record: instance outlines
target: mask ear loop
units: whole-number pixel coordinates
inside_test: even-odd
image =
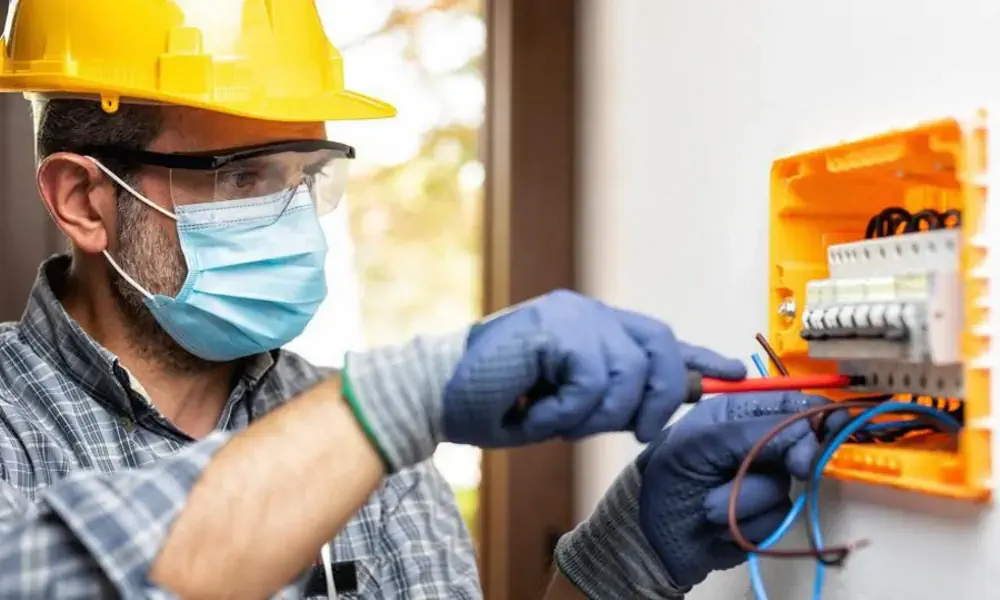
[[[156,204],[145,197],[95,158],[88,156],[87,158],[93,162],[102,172],[138,200],[153,209],[165,216],[175,221],[178,220],[177,216]],[[148,300],[152,300],[154,296],[123,270],[105,248],[102,252],[106,259],[121,277],[134,288],[144,295]]]
[[[105,249],[102,253],[106,259],[121,277],[134,288],[142,294],[148,300],[153,300],[154,296],[123,270],[111,256],[109,252]]]
[[[178,217],[171,212],[161,207],[147,198],[106,167],[98,160],[89,156],[87,158],[93,162],[101,171],[116,183],[140,201],[163,215],[177,222]]]

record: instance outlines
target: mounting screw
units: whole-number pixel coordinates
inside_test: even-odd
[[[795,301],[791,298],[787,298],[781,302],[777,310],[780,315],[785,318],[794,319],[796,315],[796,310]]]

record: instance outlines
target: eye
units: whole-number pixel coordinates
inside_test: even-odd
[[[220,173],[219,183],[231,190],[245,190],[254,188],[260,182],[260,176],[258,171],[245,170],[234,170]]]

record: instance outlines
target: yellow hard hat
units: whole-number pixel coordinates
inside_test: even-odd
[[[105,111],[115,112],[120,102],[132,101],[182,105],[265,120],[307,122],[394,117],[395,109],[388,103],[344,89],[342,57],[325,35],[314,0],[13,0],[0,44],[0,91],[100,98]]]

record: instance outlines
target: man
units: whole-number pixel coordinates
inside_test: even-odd
[[[448,488],[428,459],[442,440],[495,447],[627,430],[653,445],[619,479],[594,517],[561,541],[551,597],[675,597],[713,571],[742,562],[717,528],[693,525],[720,521],[721,489],[753,436],[732,436],[733,431],[752,431],[813,401],[794,395],[758,396],[748,413],[743,400],[723,397],[706,401],[664,436],[660,430],[685,398],[688,370],[735,380],[746,375],[741,363],[678,342],[665,324],[570,293],[556,292],[456,333],[349,356],[343,373],[326,372],[279,348],[303,330],[327,292],[322,268],[326,247],[316,218],[339,201],[352,148],[325,139],[326,120],[389,117],[391,106],[343,89],[339,57],[327,42],[312,0],[244,0],[217,6],[175,0],[91,1],[23,0],[13,5],[0,53],[0,90],[31,94],[35,118],[40,196],[73,251],[44,263],[21,321],[0,326],[0,598],[164,597],[213,598],[301,597],[313,572],[323,574],[319,593],[334,595],[338,586],[361,597],[480,598],[474,554]],[[787,502],[786,479],[810,456],[816,441],[805,428],[777,440],[776,473],[740,500],[758,533],[776,525]],[[712,465],[712,476],[693,476],[682,467],[693,456]],[[660,503],[679,488],[694,492]]]

